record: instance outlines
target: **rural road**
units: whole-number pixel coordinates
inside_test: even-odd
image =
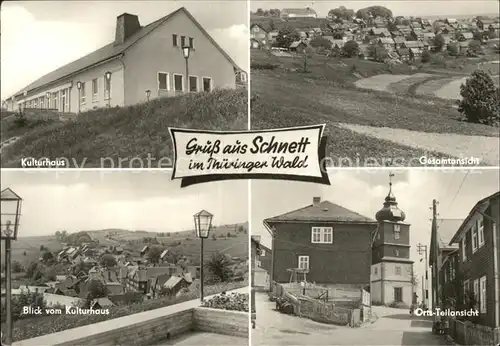
[[[357,133],[363,134],[380,139],[390,141],[395,143],[425,150],[444,153],[456,158],[469,157],[480,159],[480,165],[499,166],[499,145],[500,139],[497,137],[473,136],[445,133],[429,133],[383,127],[374,127],[368,126],[340,123],[336,126],[347,129]]]

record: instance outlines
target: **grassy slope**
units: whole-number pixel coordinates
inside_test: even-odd
[[[422,156],[424,151],[373,138],[336,127],[335,123],[345,123],[442,133],[455,133],[471,135],[498,136],[498,131],[493,128],[477,124],[470,124],[457,120],[459,115],[456,110],[450,107],[450,101],[405,95],[392,95],[387,93],[359,90],[351,84],[357,79],[352,75],[351,66],[356,63],[356,72],[365,77],[383,73],[391,73],[381,64],[349,59],[343,61],[321,58],[308,60],[308,74],[293,70],[303,68],[303,59],[281,58],[265,55],[259,51],[255,55],[252,50],[252,64],[260,64],[269,63],[280,67],[272,70],[252,70],[252,91],[254,98],[251,103],[252,111],[252,128],[261,129],[322,123],[327,124],[326,134],[330,137],[326,154],[333,158],[336,166],[340,158],[348,157],[363,162],[369,158],[376,158],[381,165],[382,158],[404,158],[409,159]],[[393,73],[408,73],[406,65],[395,69]],[[439,157],[450,157],[439,153],[424,153]]]
[[[12,251],[12,261],[18,261],[26,267],[28,265],[32,262],[37,260],[41,256],[40,247],[42,245],[54,252],[62,250],[62,244],[58,241],[54,235],[49,235],[47,236],[20,237],[15,241],[11,241]],[[3,241],[1,243],[1,253],[5,253],[4,248],[5,245]],[[0,261],[3,265],[4,261],[4,258],[3,255]],[[26,255],[23,253],[26,252]]]
[[[113,230],[113,232],[118,232],[118,234],[112,236],[112,241],[106,239],[105,235],[109,230],[89,232],[93,239],[98,239],[100,244],[112,245],[116,246],[121,244],[126,249],[137,253],[147,244],[142,241],[144,237],[156,237],[160,244],[155,246],[171,249],[174,253],[183,255],[192,258],[193,261],[197,261],[200,254],[200,241],[195,237],[195,231],[171,232],[169,236],[163,237],[159,237],[156,233],[150,232],[133,232],[121,230]],[[204,252],[208,258],[211,254],[218,251],[224,252],[233,257],[248,258],[248,233],[241,232],[237,232],[238,227],[241,226],[248,231],[248,224],[241,224],[216,226],[211,232],[210,239],[205,240]],[[212,235],[216,236],[217,240],[212,240]],[[227,232],[231,233],[231,237],[227,237]]]
[[[100,245],[122,246],[134,252],[139,252],[147,244],[142,242],[143,237],[156,237],[160,244],[164,243],[163,248],[170,248],[176,253],[191,257],[195,260],[199,259],[200,250],[200,242],[196,237],[193,231],[172,232],[169,237],[157,237],[157,234],[152,232],[134,232],[126,230],[100,230],[98,231],[89,231],[88,234],[94,239],[98,239]],[[248,226],[247,222],[233,225],[223,225],[215,227],[211,234],[215,234],[217,239],[214,241],[211,236],[205,243],[204,253],[208,256],[212,253],[218,251],[222,251],[233,257],[248,258]],[[38,259],[41,256],[40,247],[42,245],[54,252],[61,250],[63,246],[53,234],[47,236],[25,237],[19,237],[16,241],[12,242],[12,261],[18,261],[25,266]],[[112,240],[106,239],[105,235],[111,232],[118,232],[118,235],[113,235]],[[238,226],[242,226],[247,232],[237,232]],[[1,253],[4,253],[4,241],[1,244]],[[231,237],[227,237],[227,232],[231,232]],[[4,261],[3,255],[0,262]],[[130,246],[129,241],[133,242]]]
[[[116,169],[120,158],[124,159],[121,168],[140,167],[141,163],[137,161],[131,164],[129,160],[134,157],[140,158],[146,161],[149,155],[154,158],[165,157],[172,158],[172,147],[170,135],[168,131],[168,127],[179,127],[216,130],[247,130],[247,89],[219,90],[209,93],[190,94],[177,97],[156,99],[149,102],[128,107],[96,110],[82,113],[76,121],[64,123],[58,122],[42,123],[26,132],[19,141],[6,148],[2,156],[2,167],[20,167],[20,158],[27,157],[43,158],[41,157],[75,159],[78,165],[84,163],[86,167],[101,167],[101,158],[112,158]],[[8,139],[14,133],[23,131],[9,127],[2,131],[2,140]],[[158,161],[152,161],[152,168],[158,168]]]

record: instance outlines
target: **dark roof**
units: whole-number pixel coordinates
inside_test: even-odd
[[[117,58],[133,45],[150,33],[159,27],[178,13],[184,12],[215,46],[224,56],[228,60],[233,64],[235,68],[240,69],[236,64],[229,56],[215,41],[187,10],[183,6],[181,8],[169,14],[142,28],[125,41],[123,44],[117,45],[113,42],[81,58],[45,75],[16,93],[16,96],[35,89],[40,88],[46,85],[60,80],[99,63],[112,59]]]
[[[460,227],[464,220],[462,219],[438,219],[437,226],[438,227],[437,231],[439,247],[441,249],[455,248],[458,246],[450,244],[451,240],[452,240],[453,236]]]
[[[309,205],[305,207],[277,216],[265,220],[265,222],[276,222],[299,221],[319,221],[365,223],[376,223],[376,221],[328,201],[323,201],[316,206],[314,205]]]

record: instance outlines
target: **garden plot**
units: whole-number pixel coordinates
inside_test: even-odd
[[[415,85],[415,84],[419,84],[423,83],[431,78],[433,78],[435,75],[424,73],[416,73],[418,74],[411,75],[404,79],[397,82],[393,83],[388,86],[388,91],[394,93],[405,93],[410,92],[411,87]]]
[[[430,80],[428,81],[423,83],[417,88],[416,93],[418,95],[435,97],[435,92],[446,85],[456,79],[454,78],[442,78],[444,79]]]

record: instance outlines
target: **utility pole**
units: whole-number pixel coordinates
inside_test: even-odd
[[[438,202],[434,198],[432,206],[432,239],[431,243],[435,245],[432,250],[433,252],[433,261],[432,265],[433,275],[433,279],[432,283],[433,289],[433,309],[436,309],[438,307],[440,299],[439,298],[439,265],[440,267],[439,260],[438,246],[437,227],[437,206]]]
[[[423,255],[424,256],[425,264],[425,276],[422,277],[423,292],[422,301],[425,308],[428,308],[429,304],[428,303],[428,249],[427,245],[424,245],[418,242],[417,246],[417,250],[419,255]]]

